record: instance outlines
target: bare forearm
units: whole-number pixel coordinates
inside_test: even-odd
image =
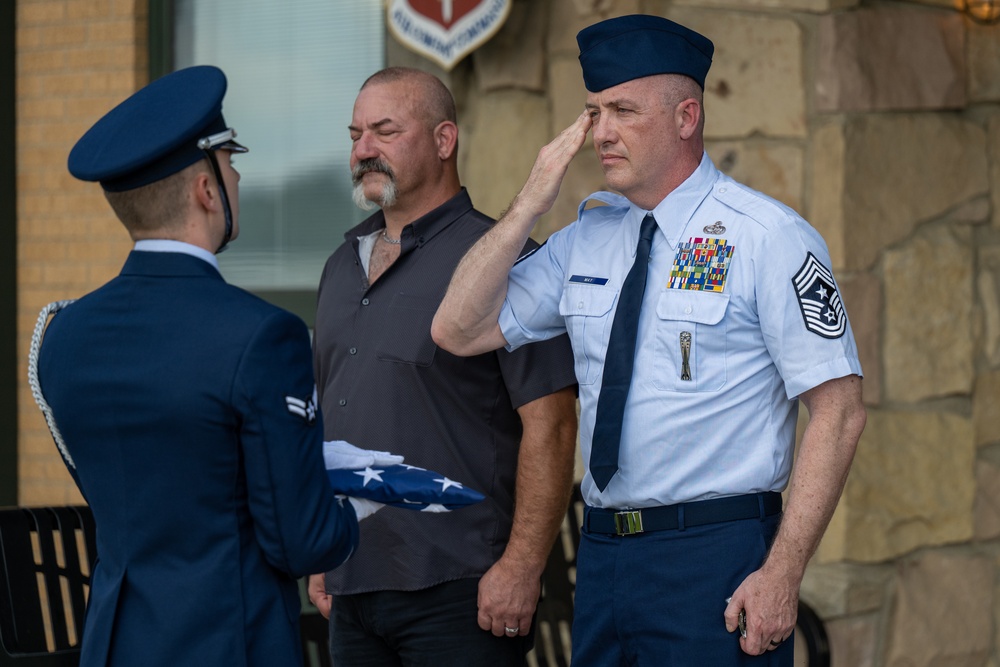
[[[810,558],[814,553],[833,514],[845,484],[858,442],[866,421],[866,413],[861,401],[861,379],[855,375],[830,381],[802,399],[810,410],[810,419],[803,436],[794,470],[782,523],[763,569],[774,568],[800,581]]]
[[[805,393],[801,398],[809,410],[810,417],[794,467],[788,502],[778,532],[763,566],[748,576],[735,591],[724,613],[727,631],[736,631],[739,610],[746,610],[746,636],[740,640],[743,651],[751,655],[758,655],[788,638],[794,628],[800,584],[807,564],[816,549],[833,513],[843,488],[866,418],[865,410],[861,401],[861,379],[855,375],[829,381]]]
[[[518,460],[515,508],[512,531],[504,555],[483,575],[479,585],[477,621],[480,627],[499,637],[510,633],[507,628],[516,628],[516,634],[525,635],[529,634],[540,591],[540,577],[566,511],[572,477],[576,430],[575,391],[570,387],[531,402],[517,409],[524,427]]]
[[[575,393],[571,387],[541,399],[542,403],[531,406],[535,414],[525,414],[525,408],[520,411],[525,425],[518,462],[514,524],[504,558],[513,560],[526,570],[528,576],[537,577],[541,574],[566,512],[573,480],[577,428],[576,424]]]
[[[459,264],[432,324],[431,334],[436,344],[454,354],[468,356],[496,349],[506,344],[497,322],[506,293],[507,277],[537,219],[551,209],[569,164],[583,144],[591,125],[589,114],[584,112],[575,122],[552,141],[541,149],[526,182],[507,211],[488,233],[474,245]]]
[[[431,331],[433,339],[438,345],[452,353],[462,355],[480,354],[507,344],[499,330],[498,318],[506,293],[508,275],[537,219],[518,205],[516,198],[510,209],[467,253],[459,263],[433,321]]]

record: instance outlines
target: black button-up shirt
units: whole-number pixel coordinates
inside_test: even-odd
[[[388,508],[361,522],[360,547],[348,562],[327,576],[328,589],[339,594],[386,590],[419,590],[442,582],[482,575],[504,552],[512,525],[515,474],[522,427],[515,408],[576,383],[571,349],[566,336],[525,346],[512,353],[501,350],[473,357],[457,357],[437,347],[430,336],[430,324],[459,260],[494,222],[474,208],[464,188],[456,197],[402,229],[400,257],[370,286],[359,253],[359,238],[384,229],[384,215],[378,212],[345,234],[346,241],[328,260],[321,279],[314,338],[316,374],[327,440],[341,439],[366,449],[385,450],[404,455],[406,463],[432,469],[487,495],[485,502],[444,515]]]

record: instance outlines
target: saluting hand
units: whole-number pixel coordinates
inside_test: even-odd
[[[548,144],[541,149],[525,184],[515,199],[514,205],[525,208],[533,220],[548,212],[554,203],[570,162],[584,144],[592,123],[589,109],[585,110],[573,123]]]

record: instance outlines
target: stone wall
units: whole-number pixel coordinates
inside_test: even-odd
[[[521,186],[539,148],[578,115],[585,98],[574,41],[577,30],[599,19],[634,12],[656,13],[683,22],[711,37],[718,46],[706,93],[708,152],[724,171],[801,211],[826,237],[862,355],[869,420],[843,499],[807,576],[802,593],[828,623],[835,667],[1000,666],[1000,353],[1000,28],[975,25],[952,9],[953,0],[515,0],[508,23],[488,44],[447,73],[389,39],[389,63],[415,65],[438,74],[453,88],[460,106],[462,176],[479,209],[498,216]],[[68,177],[65,158],[74,140],[102,113],[146,81],[145,0],[18,0],[18,329],[22,379],[34,317],[45,302],[90,290],[116,273],[129,245],[98,191]],[[79,501],[23,381],[20,399],[19,472],[23,505]],[[557,205],[535,230],[540,240],[572,219],[579,199],[602,186],[601,171],[591,152],[583,151],[572,164]]]
[[[862,355],[869,420],[843,499],[804,582],[803,595],[828,623],[835,667],[1000,666],[1000,595],[996,595],[1000,558],[1000,26],[978,26],[954,10],[951,0],[864,2],[857,0],[516,0],[509,21],[490,43],[448,73],[390,43],[390,64],[414,65],[435,72],[450,84],[459,99],[463,178],[479,208],[497,216],[521,187],[539,148],[577,116],[585,101],[574,34],[595,20],[635,12],[656,13],[689,25],[714,39],[716,53],[706,92],[708,153],[726,173],[796,208],[825,235]],[[587,149],[574,160],[554,210],[539,223],[534,235],[540,240],[573,219],[579,199],[602,186],[601,170]]]

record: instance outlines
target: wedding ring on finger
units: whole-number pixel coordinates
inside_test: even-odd
[[[513,628],[505,625],[504,629],[506,634],[513,635],[517,634],[519,631],[519,627],[513,627]]]

